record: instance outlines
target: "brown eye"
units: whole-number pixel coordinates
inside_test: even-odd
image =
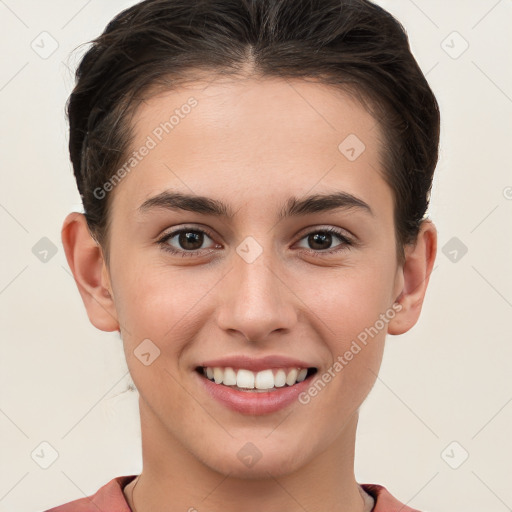
[[[203,247],[203,245],[208,238],[213,242],[212,238],[204,231],[199,229],[185,228],[184,229],[176,230],[163,236],[157,243],[161,245],[163,249],[174,254],[179,254],[183,256],[192,256],[206,250],[211,249],[217,246],[214,242],[210,247]]]
[[[308,242],[312,249],[320,250],[329,249],[332,242],[332,235],[329,233],[320,232],[308,235]]]
[[[200,248],[203,243],[204,238],[204,234],[202,232],[194,231],[183,231],[178,234],[177,240],[180,248],[187,250],[196,250]]]
[[[323,229],[319,229],[311,232],[301,239],[306,240],[308,245],[307,249],[310,249],[310,252],[319,253],[332,253],[341,251],[352,245],[351,241],[345,234],[334,228],[327,228]],[[332,247],[332,245],[336,238],[341,242]]]

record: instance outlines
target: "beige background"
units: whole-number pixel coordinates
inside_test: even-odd
[[[357,481],[383,484],[404,503],[424,511],[476,512],[512,510],[512,397],[510,320],[512,316],[512,176],[510,150],[512,139],[512,2],[508,0],[388,0],[378,2],[397,16],[409,33],[412,49],[439,100],[442,114],[442,146],[430,213],[438,227],[440,240],[438,257],[420,323],[406,335],[388,338],[381,374],[361,412],[356,458]],[[82,50],[71,56],[72,49],[98,35],[116,13],[135,2],[126,0],[48,0],[0,0],[2,64],[0,69],[1,149],[0,219],[3,243],[0,277],[0,511],[35,512],[93,493],[111,478],[140,471],[140,439],[136,392],[123,393],[130,382],[118,335],[99,332],[89,322],[63,253],[59,235],[63,218],[79,201],[67,153],[67,128],[63,107],[73,85],[73,71]],[[56,247],[44,263],[36,256],[46,242],[44,236]],[[59,456],[46,470],[39,465],[50,463],[51,448],[41,442],[49,443]]]

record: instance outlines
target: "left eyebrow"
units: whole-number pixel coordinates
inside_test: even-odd
[[[298,216],[341,209],[347,210],[352,209],[359,209],[373,216],[373,213],[369,205],[361,199],[351,194],[344,192],[336,192],[338,193],[312,195],[301,199],[294,197],[289,199],[286,206],[281,211],[279,215],[279,221],[287,217]]]
[[[368,204],[361,199],[349,193],[343,192],[311,195],[304,198],[290,197],[278,215],[278,221],[288,217],[294,217],[340,209],[346,210],[353,209],[358,209],[373,216],[373,212]],[[230,206],[218,200],[202,196],[169,191],[165,191],[146,200],[139,208],[139,213],[145,213],[149,210],[156,208],[175,210],[184,210],[202,214],[232,219],[235,215]]]

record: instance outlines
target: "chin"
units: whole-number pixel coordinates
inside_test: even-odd
[[[201,459],[204,464],[220,474],[245,480],[254,480],[283,477],[300,469],[307,461],[306,453],[303,448],[284,447],[277,444],[271,447],[258,449],[255,444],[248,442],[238,447],[231,449],[225,446],[223,451],[216,453],[210,453],[205,457]]]

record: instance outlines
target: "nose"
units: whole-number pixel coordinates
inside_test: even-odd
[[[290,331],[297,321],[297,313],[294,299],[295,295],[290,287],[289,278],[275,255],[271,255],[271,250],[266,249],[253,262],[248,262],[237,254],[234,258],[233,267],[224,278],[217,309],[217,321],[220,328],[226,331],[236,331],[249,341],[253,342],[264,341],[274,333],[280,332],[284,334]]]

